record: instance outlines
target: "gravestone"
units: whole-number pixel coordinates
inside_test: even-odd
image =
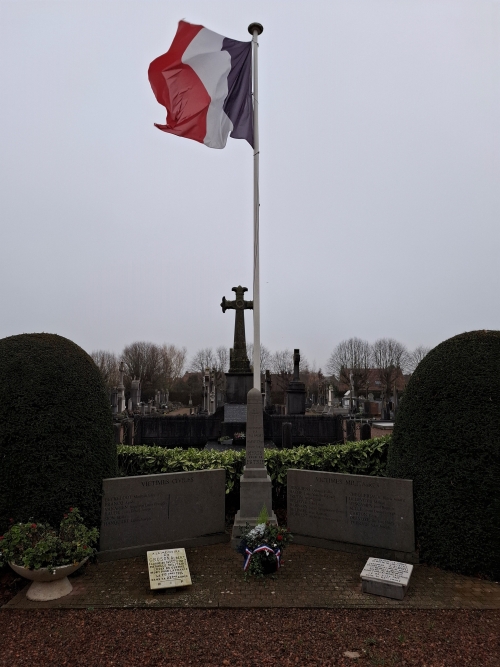
[[[402,600],[405,595],[413,569],[413,565],[406,563],[389,560],[370,557],[360,575],[362,582],[362,592]]]
[[[306,392],[304,383],[300,381],[299,373],[300,353],[300,349],[294,349],[294,371],[293,380],[288,385],[286,393],[286,414],[305,414]]]
[[[224,404],[224,422],[237,423],[246,423],[247,419],[247,404]]]
[[[288,422],[284,422],[282,425],[282,447],[285,449],[290,449],[292,446],[292,423]]]
[[[287,477],[287,505],[288,527],[294,535],[295,543],[384,557],[419,562],[415,550],[413,502],[413,486],[411,480],[300,470],[289,470]]]
[[[240,478],[240,508],[236,515],[232,533],[232,547],[237,548],[241,531],[247,523],[253,526],[257,525],[259,515],[263,507],[266,507],[270,522],[277,525],[276,517],[272,509],[272,483],[264,462],[264,439],[262,394],[258,389],[253,388],[248,392],[247,403],[246,456],[246,462],[243,474]]]
[[[131,396],[132,404],[134,411],[138,407],[141,402],[141,385],[140,380],[135,379],[131,381]]]
[[[351,442],[356,441],[356,422],[353,420],[348,420],[346,426],[346,438],[347,442]]]
[[[228,537],[225,533],[225,470],[209,470],[104,479],[100,539],[100,560],[111,560],[142,555],[148,551],[169,548],[212,544],[227,541]]]
[[[184,548],[176,548],[178,549],[159,550],[147,552],[148,569],[150,582],[150,587],[152,590],[185,586],[192,585],[186,554]]]
[[[115,415],[118,413],[118,391],[116,387],[112,389],[111,396],[111,400],[112,414]]]
[[[371,428],[370,424],[366,423],[361,426],[360,435],[360,439],[362,440],[366,440],[371,439]]]

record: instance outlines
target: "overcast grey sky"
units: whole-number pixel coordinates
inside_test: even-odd
[[[392,336],[410,347],[433,346],[454,334],[478,328],[500,329],[499,291],[500,213],[500,3],[492,0],[397,0],[221,1],[0,1],[0,111],[1,337],[24,332],[50,331],[70,338],[88,351],[100,348],[117,352],[136,339],[185,345],[191,355],[200,347],[232,344],[234,315],[220,311],[221,296],[232,298],[232,285],[252,286],[252,150],[245,141],[229,139],[223,151],[158,131],[152,123],[165,121],[165,109],[157,104],[147,78],[148,63],[168,49],[181,17],[234,39],[249,40],[247,25],[256,20],[264,25],[259,54],[261,169],[261,254],[262,342],[272,349],[297,347],[321,367],[338,341],[355,335],[373,342],[377,337]],[[247,338],[251,339],[251,319],[247,315]]]

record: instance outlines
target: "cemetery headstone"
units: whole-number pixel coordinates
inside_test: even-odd
[[[415,550],[413,500],[413,485],[411,480],[300,470],[289,470],[287,476],[287,499],[288,527],[294,535],[294,542],[315,546],[378,556],[398,558],[412,562],[419,562]]]
[[[292,423],[288,422],[284,422],[282,425],[282,446],[284,449],[288,449],[292,447]]]
[[[348,420],[346,426],[346,439],[349,443],[350,442],[356,441],[356,422],[353,420]]]
[[[150,589],[160,589],[185,586],[192,585],[185,549],[183,548],[174,549],[148,551],[147,556],[150,585]]]
[[[101,560],[111,560],[142,555],[148,551],[169,548],[210,544],[227,541],[228,537],[225,533],[225,470],[209,470],[104,479],[99,556]]]
[[[366,440],[371,439],[371,428],[370,424],[366,423],[361,425],[360,438],[362,440]]]
[[[362,592],[391,598],[399,600],[402,600],[405,596],[413,568],[412,564],[384,559],[369,557],[361,573],[362,587]]]
[[[229,371],[225,374],[226,378],[226,402],[240,404],[246,403],[248,391],[253,387],[253,374],[250,368],[250,362],[247,355],[245,329],[244,312],[247,309],[253,309],[253,301],[246,301],[243,296],[249,289],[240,285],[231,289],[235,292],[235,300],[227,300],[224,296],[220,305],[224,314],[228,309],[235,309],[235,318],[234,339],[233,346],[230,350],[230,366]]]

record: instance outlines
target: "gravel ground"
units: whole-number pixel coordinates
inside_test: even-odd
[[[1,667],[83,665],[90,667],[106,666],[127,667],[141,666],[228,665],[254,666],[275,665],[351,665],[441,667],[500,667],[499,629],[500,611],[440,610],[330,610],[266,609],[202,610],[197,609],[125,610],[114,609],[94,611],[80,610],[0,611]]]

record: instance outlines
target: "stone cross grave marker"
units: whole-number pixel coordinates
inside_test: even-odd
[[[366,593],[402,600],[405,595],[413,569],[413,565],[402,562],[369,557],[360,575],[362,582],[362,591]]]
[[[147,556],[150,585],[150,589],[159,589],[192,585],[186,554],[184,548],[177,548],[175,549],[148,551]]]
[[[244,300],[244,294],[248,289],[241,286],[231,288],[236,294],[235,300],[230,301],[223,297],[222,298],[221,306],[224,314],[227,309],[235,309],[235,318],[234,341],[232,351],[230,355],[230,373],[239,372],[245,373],[250,372],[250,363],[247,355],[244,318],[244,309],[253,309],[253,301],[248,301]]]

